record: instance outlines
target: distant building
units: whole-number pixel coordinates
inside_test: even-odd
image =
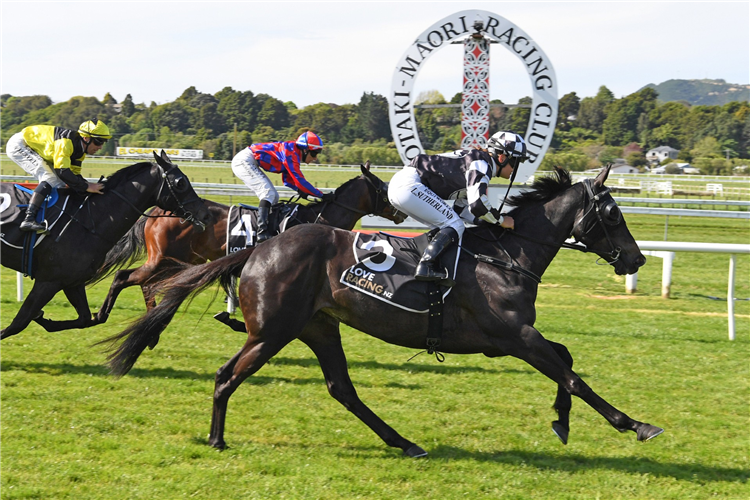
[[[639,173],[639,168],[623,163],[619,163],[612,166],[610,173],[629,174],[634,174]]]
[[[650,173],[657,174],[662,174],[666,173],[667,168],[674,169],[675,166],[679,174],[700,174],[700,170],[691,166],[689,163],[668,163],[670,164],[660,166],[655,168],[651,169]]]
[[[610,170],[610,173],[627,174],[634,174],[640,172],[638,168],[627,164],[624,162],[618,162],[616,159]],[[598,173],[602,168],[596,168],[594,169],[590,169],[585,171],[585,173]]]
[[[679,155],[679,150],[677,150],[668,146],[662,146],[649,150],[646,154],[646,158],[648,162],[655,163],[659,163],[666,159],[677,159],[678,153]]]

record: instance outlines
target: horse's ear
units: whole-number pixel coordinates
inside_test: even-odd
[[[607,164],[599,173],[596,178],[594,182],[595,185],[600,187],[603,186],[607,178],[612,166],[612,164]]]
[[[165,151],[162,148],[161,153],[161,157],[164,162],[171,165],[172,163],[170,159],[167,155]]]
[[[363,174],[364,174],[370,171],[370,167],[371,165],[369,160],[367,160],[365,164],[366,165],[361,165],[361,169]]]

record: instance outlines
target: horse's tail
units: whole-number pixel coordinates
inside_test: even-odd
[[[182,303],[187,299],[191,299],[218,280],[226,291],[232,288],[232,277],[238,276],[255,247],[251,247],[202,265],[189,266],[166,281],[161,291],[163,295],[160,303],[122,332],[100,341],[97,345],[108,344],[108,366],[112,374],[119,377],[128,373],[146,347],[154,345],[173,317]]]
[[[149,217],[140,217],[133,227],[127,232],[107,254],[104,262],[97,271],[85,284],[89,285],[97,283],[119,269],[128,267],[145,256],[146,247],[145,242],[145,225]]]

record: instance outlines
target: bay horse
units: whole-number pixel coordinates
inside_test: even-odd
[[[120,334],[110,337],[109,368],[118,377],[128,372],[153,337],[164,331],[182,301],[219,280],[224,284],[233,275],[240,272],[239,297],[248,337],[243,347],[216,372],[209,445],[225,448],[224,431],[228,400],[237,387],[296,337],[312,349],[321,366],[330,394],[371,428],[387,445],[399,448],[409,457],[426,456],[425,450],[400,435],[361,402],[351,381],[339,331],[340,322],[389,343],[410,348],[425,349],[428,315],[401,310],[339,283],[343,272],[356,262],[352,250],[355,233],[324,226],[306,225],[295,227],[249,253],[237,253],[211,263],[190,268],[173,277],[160,304]],[[609,166],[594,179],[572,184],[569,173],[557,168],[555,176],[536,179],[531,190],[511,199],[516,231],[506,231],[497,226],[483,225],[467,229],[462,240],[456,284],[444,302],[441,352],[460,354],[480,353],[490,357],[513,356],[524,361],[558,384],[554,406],[559,418],[551,424],[554,432],[565,445],[568,441],[571,394],[581,398],[620,432],[635,431],[638,441],[647,441],[662,433],[664,429],[632,419],[597,395],[572,369],[573,359],[565,345],[545,339],[535,327],[538,280],[570,235],[613,267],[618,275],[635,273],[645,261],[605,183]]]
[[[140,219],[107,256],[106,266],[117,268],[125,267],[147,254],[147,261],[138,268],[117,271],[108,293],[97,315],[98,322],[105,322],[111,311],[118,296],[125,288],[136,285],[140,286],[148,309],[155,307],[158,288],[162,282],[183,268],[179,263],[195,265],[218,259],[226,255],[229,206],[207,200],[206,204],[213,217],[213,223],[204,232],[177,219],[148,217]],[[331,202],[316,202],[305,205],[300,205],[293,219],[287,223],[287,228],[302,223],[318,223],[351,230],[363,215],[373,214],[401,223],[407,217],[392,207],[387,197],[387,184],[370,171],[370,161],[360,168],[361,174],[338,187]],[[160,215],[164,210],[156,207],[149,215]]]
[[[146,210],[155,205],[164,210],[163,217],[180,218],[198,227],[205,227],[210,221],[210,213],[196,193],[184,173],[162,151],[160,156],[154,152],[156,163],[143,162],[120,169],[104,181],[105,191],[100,195],[83,195],[64,189],[60,194],[70,192],[68,204],[61,210],[54,206],[49,209],[50,213],[63,211],[60,218],[50,229],[50,233],[35,247],[33,257],[34,285],[12,322],[0,332],[2,340],[23,331],[33,320],[49,332],[91,327],[100,323],[90,312],[85,286],[101,279],[111,271],[103,264],[108,253]],[[61,289],[78,314],[77,319],[60,321],[44,318],[42,309]],[[5,267],[22,272],[23,250],[2,243],[0,255],[0,263]]]

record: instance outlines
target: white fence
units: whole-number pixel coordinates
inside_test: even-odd
[[[668,298],[671,292],[672,265],[677,251],[695,252],[730,253],[727,300],[728,316],[728,340],[735,340],[734,295],[736,267],[736,254],[750,254],[750,244],[729,244],[661,241],[637,241],[638,246],[644,254],[663,258],[662,281],[662,297]],[[635,293],[637,286],[637,274],[626,276],[626,292]]]

